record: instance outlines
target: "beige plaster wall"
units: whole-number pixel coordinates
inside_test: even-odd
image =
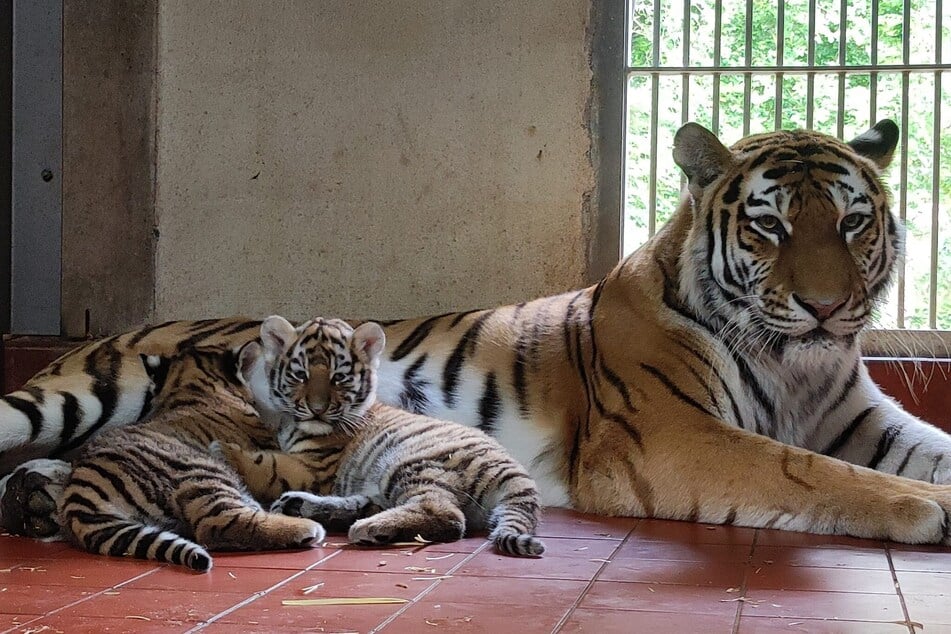
[[[300,318],[315,313],[392,318],[518,301],[582,285],[585,271],[585,196],[594,188],[586,114],[591,75],[586,50],[589,0],[452,0],[300,1],[292,2],[159,0],[157,28],[155,320],[278,312]]]

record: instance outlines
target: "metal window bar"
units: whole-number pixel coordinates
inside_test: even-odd
[[[676,207],[675,171],[660,138],[686,120],[699,120],[728,142],[770,128],[803,126],[846,137],[855,135],[885,116],[897,119],[901,129],[899,155],[887,176],[895,194],[896,212],[904,223],[914,223],[908,257],[900,262],[888,315],[883,313],[877,325],[884,329],[924,328],[951,331],[951,284],[941,285],[942,279],[951,280],[951,238],[941,239],[951,215],[940,184],[951,181],[951,166],[941,163],[941,150],[951,132],[942,130],[942,104],[951,109],[951,95],[943,95],[943,74],[951,71],[951,61],[943,56],[942,29],[951,23],[944,0],[905,0],[900,13],[883,15],[879,0],[866,3],[775,0],[769,30],[756,26],[762,3],[725,3],[719,0],[627,0],[628,17],[625,83],[624,253],[630,253],[655,231]],[[644,67],[631,65],[635,32],[650,40]],[[951,336],[935,333],[929,339],[942,342],[938,350],[926,344],[925,350],[948,357]],[[713,43],[705,55],[694,51],[709,28],[713,28]],[[764,40],[774,47],[775,63],[756,58]],[[681,95],[668,94],[664,77],[680,77]],[[668,40],[681,42],[682,56],[663,56]],[[856,106],[857,86],[867,86],[867,103]],[[765,98],[771,97],[773,112],[757,119]],[[647,139],[629,133],[642,118]],[[835,114],[817,117],[817,99]],[[911,177],[928,184],[909,191]],[[628,93],[634,83],[651,96]],[[791,41],[793,31],[805,33],[805,41]],[[900,50],[888,51],[899,32]],[[804,110],[795,104],[805,88]],[[920,113],[934,99],[927,117],[911,115]],[[934,54],[922,55],[930,39]],[[743,116],[739,124],[729,124],[739,111]],[[648,139],[649,153],[645,156],[640,149]],[[639,19],[651,24],[634,24]]]

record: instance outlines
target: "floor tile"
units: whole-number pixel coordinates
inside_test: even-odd
[[[801,632],[811,634],[908,634],[909,630],[907,626],[901,623],[877,623],[854,621],[806,619],[765,617],[749,617],[744,614],[740,621],[738,634],[753,634],[773,632],[783,632],[788,633]]]
[[[587,581],[543,579],[532,579],[528,581],[515,578],[493,577],[457,577],[443,580],[424,597],[426,601],[432,603],[444,602],[489,604],[497,606],[510,605],[553,607],[561,607],[566,610],[579,599],[587,586]]]
[[[574,558],[579,560],[610,559],[618,550],[620,545],[618,541],[603,539],[556,538],[544,538],[546,549],[544,557]],[[487,550],[486,554],[499,554],[492,550]]]
[[[261,568],[301,570],[339,552],[340,548],[330,548],[316,547],[297,551],[275,551],[256,553],[232,552],[222,552],[212,553],[214,567],[231,568]]]
[[[712,615],[731,615],[736,613],[737,607],[734,596],[721,589],[696,586],[597,581],[592,586],[578,606],[587,609],[598,609],[633,610]]]
[[[164,590],[160,592],[150,589],[121,589],[104,593],[64,610],[60,614],[66,617],[97,617],[108,616],[134,620],[149,621],[196,622],[205,620],[238,603],[248,596],[243,593],[223,593]]]
[[[73,549],[68,543],[60,541],[54,542],[44,542],[27,538],[5,535],[0,537],[0,558],[45,558]]]
[[[422,632],[467,632],[478,633],[495,632],[499,633],[516,632],[520,634],[549,634],[567,611],[567,608],[547,609],[543,608],[527,609],[518,606],[508,605],[493,606],[485,604],[458,602],[427,602],[411,605],[396,621],[388,625],[381,631],[385,634],[418,634]]]
[[[0,583],[9,584],[67,586],[95,589],[108,588],[120,583],[130,580],[150,571],[156,570],[161,566],[154,562],[67,552],[62,559],[32,559],[27,563],[19,565],[4,573],[0,573]]]
[[[416,573],[410,574],[399,573],[340,571],[315,569],[296,577],[257,601],[273,602],[275,596],[280,600],[291,599],[353,598],[370,597],[390,597],[411,600],[436,582],[432,575]],[[305,589],[311,590],[305,594]]]
[[[228,592],[250,594],[265,590],[295,574],[299,571],[284,569],[266,569],[217,566],[207,573],[197,574],[177,566],[168,566],[123,586],[129,589],[182,590],[201,592]]]
[[[451,542],[441,543],[436,542],[425,545],[424,550],[432,552],[450,552],[471,553],[484,546],[488,546],[491,550],[491,545],[487,544],[488,540],[484,537],[469,537],[459,540]],[[396,547],[400,549],[406,547]]]
[[[840,535],[822,535],[789,531],[758,529],[757,545],[768,546],[787,546],[821,548],[832,547],[836,548],[851,547],[866,549],[884,548],[883,542],[879,540],[862,539]]]
[[[907,594],[903,592],[903,597],[911,620],[924,623],[941,624],[946,631],[951,632],[951,602],[946,595]]]
[[[637,524],[640,520],[633,518],[591,516],[564,509],[545,509],[539,526],[536,532],[539,537],[576,537],[592,539],[623,539]]]
[[[917,550],[907,550],[890,548],[890,554],[893,565],[896,571],[926,571],[951,573],[951,549],[946,549],[929,551]]]
[[[468,557],[470,553],[446,552],[431,550],[427,547],[423,549],[404,548],[396,549],[343,548],[335,556],[320,564],[318,569],[369,572],[404,573],[416,576],[424,575],[442,575]]]
[[[12,615],[24,615],[39,616],[90,596],[96,591],[80,588],[16,584],[0,580],[0,612]]]
[[[147,620],[136,618],[83,617],[56,615],[41,618],[21,627],[17,632],[36,634],[55,634],[60,633],[67,634],[97,634],[101,633],[118,634],[172,634],[189,630],[194,624],[177,621]]]
[[[731,526],[700,524],[680,521],[641,520],[633,531],[631,536],[643,540],[666,541],[685,541],[695,543],[752,545],[757,529]]]
[[[904,614],[897,595],[856,593],[852,592],[804,591],[788,591],[768,589],[749,589],[743,605],[743,616],[767,616],[866,621],[885,621],[904,620]]]
[[[453,574],[464,576],[483,576],[552,579],[585,580],[592,579],[606,562],[601,558],[587,558],[545,556],[541,558],[517,558],[489,553],[478,553]]]
[[[383,605],[291,606],[282,604],[287,600],[341,598],[366,598],[381,597],[403,599],[408,602],[433,585],[436,581],[413,581],[409,575],[394,573],[367,573],[348,571],[311,570],[288,583],[216,620],[218,630],[225,625],[230,625],[232,631],[239,627],[241,632],[257,630],[272,632],[298,627],[321,627],[328,631],[368,631],[406,604]]]
[[[890,570],[886,551],[881,547],[865,548],[846,548],[831,546],[817,548],[765,546],[757,545],[753,553],[752,562],[754,567],[773,565],[843,568]]]
[[[744,576],[748,565],[741,563],[714,561],[699,562],[625,558],[617,557],[608,564],[598,576],[599,581],[623,581],[659,584],[676,584],[719,587],[723,589],[737,587],[743,583]]]
[[[655,559],[671,561],[692,561],[696,562],[715,561],[725,561],[737,563],[746,563],[749,559],[752,548],[748,545],[736,544],[709,544],[672,540],[664,542],[658,541],[645,541],[633,536],[621,546],[616,556],[617,559]]]
[[[707,634],[729,634],[733,630],[734,614],[713,615],[699,614],[690,614],[682,612],[656,612],[621,610],[577,608],[566,622],[560,632],[576,634],[631,634],[635,632],[703,632]]]
[[[894,594],[896,592],[893,577],[889,570],[838,568],[827,568],[795,566],[767,565],[753,570],[747,579],[749,589],[799,590]]]
[[[896,571],[902,594],[939,595],[944,596],[949,608],[949,616],[951,616],[951,573],[939,573],[904,571]]]
[[[215,621],[217,631],[224,632],[246,631],[281,632],[288,628],[309,628],[313,631],[340,632],[368,632],[406,604],[367,605],[285,606],[282,602],[289,599],[322,598],[333,596],[367,596],[367,588],[349,587],[347,589],[333,594],[316,592],[302,597],[297,587],[293,590],[277,590],[223,616]],[[388,590],[384,596],[394,597],[398,592]],[[380,592],[379,585],[373,585],[373,591]]]

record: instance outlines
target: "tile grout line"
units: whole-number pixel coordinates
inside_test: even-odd
[[[322,558],[303,569],[298,571],[285,579],[272,585],[264,590],[258,591],[242,601],[195,625],[191,629],[186,630],[185,634],[190,634],[198,631],[239,609],[254,602],[302,575],[310,571],[314,568],[340,554],[344,550],[338,549],[337,551]]]
[[[915,634],[916,631],[912,623],[905,599],[901,591],[896,569],[894,567],[890,548],[886,542],[882,542],[883,546],[893,580],[895,592],[899,599],[905,619],[905,625],[908,627],[910,634]]]
[[[744,605],[747,597],[749,576],[752,569],[753,558],[758,544],[758,540],[760,529],[755,529],[753,537],[750,546],[750,550],[740,590],[740,594],[733,623],[732,634],[738,634]]]
[[[60,607],[49,611],[42,615],[3,631],[0,634],[6,634],[45,618],[58,613],[69,608],[88,601],[94,598],[101,596],[106,592],[110,592],[150,575],[165,568],[165,566],[157,566],[152,569],[139,574],[131,578],[121,582]]]
[[[368,632],[368,634],[374,634],[389,625],[413,606],[419,603],[420,599],[427,595],[442,583],[443,579],[439,579],[429,586],[421,591],[412,599]],[[457,570],[477,555],[483,552],[489,546],[490,542],[486,541],[477,549],[465,557],[454,566],[446,571],[443,576],[450,576]]]
[[[552,627],[551,634],[555,634],[560,631],[571,616],[578,607],[603,571],[620,549],[630,538],[634,533],[640,522],[639,519],[630,529],[626,535],[619,542],[608,558],[608,561],[602,563],[600,567],[594,573],[578,597],[572,603],[556,624]]]

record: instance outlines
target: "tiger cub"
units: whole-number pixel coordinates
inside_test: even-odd
[[[75,462],[59,504],[60,521],[69,539],[90,552],[180,564],[204,573],[213,566],[208,550],[258,550],[302,547],[323,539],[325,531],[314,521],[266,511],[251,497],[235,470],[209,452],[207,446],[213,439],[226,438],[243,448],[274,446],[273,431],[263,427],[237,374],[237,365],[248,360],[225,349],[192,350],[175,357],[141,356],[147,372],[158,387],[155,409],[142,424],[109,430],[91,439]]]
[[[369,545],[413,539],[417,535],[431,541],[453,541],[462,538],[467,530],[491,529],[489,537],[502,554],[536,557],[544,552],[544,544],[533,536],[540,512],[538,491],[525,469],[507,454],[501,445],[480,430],[408,412],[376,402],[377,369],[386,338],[379,324],[367,322],[354,329],[343,321],[315,319],[296,329],[284,318],[272,315],[261,326],[261,344],[249,343],[241,352],[251,361],[241,367],[262,418],[273,423],[282,419],[279,440],[282,451],[251,451],[234,443],[220,443],[215,447],[242,476],[255,497],[278,498],[270,510],[314,519],[334,530],[349,530],[350,542]],[[284,493],[288,488],[316,492],[320,495],[296,491]]]

